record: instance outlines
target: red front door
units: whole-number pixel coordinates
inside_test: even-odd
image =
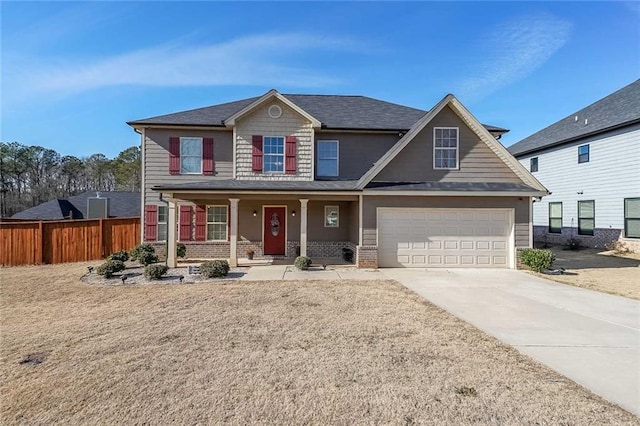
[[[264,207],[264,223],[263,250],[265,255],[285,255],[286,243],[286,207]]]

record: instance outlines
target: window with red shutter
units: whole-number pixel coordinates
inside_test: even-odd
[[[252,171],[257,172],[262,172],[263,168],[263,137],[260,135],[253,135],[252,140]]]
[[[145,241],[157,241],[157,217],[158,205],[146,205],[145,208],[144,224],[145,226]]]
[[[180,141],[179,137],[170,137],[169,142],[169,173],[172,175],[176,175],[180,174]]]
[[[190,241],[192,238],[192,210],[191,206],[180,206],[179,231],[179,241]]]
[[[296,174],[296,166],[297,144],[297,138],[294,136],[286,136],[285,158],[285,172],[288,174]]]
[[[195,230],[195,241],[206,241],[206,233],[207,215],[206,206],[196,206],[195,223],[196,221]]]
[[[203,138],[203,175],[214,175],[214,138]]]

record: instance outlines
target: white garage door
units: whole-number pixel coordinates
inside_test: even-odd
[[[464,209],[460,210],[405,208],[378,208],[378,254],[380,267],[510,267],[511,211],[504,209]]]

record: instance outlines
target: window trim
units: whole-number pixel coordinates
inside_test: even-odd
[[[593,236],[595,232],[595,214],[596,216],[595,207],[595,200],[579,200],[577,205],[578,211],[577,210],[578,224],[578,235]],[[586,218],[580,217],[580,203],[593,203],[593,217],[589,218],[585,217]],[[593,220],[593,228],[590,233],[581,230],[581,220]]]
[[[590,146],[589,144],[586,144],[578,146],[578,162],[579,164],[586,163],[590,162]],[[585,146],[587,151],[584,155],[580,153],[581,148],[585,148]],[[586,155],[586,161],[581,158],[583,156]]]
[[[433,170],[459,170],[460,161],[459,156],[460,137],[459,132],[459,127],[433,127]],[[437,130],[453,130],[454,128],[456,131],[456,145],[455,149],[456,157],[456,163],[455,167],[436,167],[436,150],[451,150],[451,147],[436,147],[436,134]]]
[[[156,242],[164,242],[168,241],[168,217],[169,211],[168,206],[164,205],[157,205],[156,238]],[[161,209],[165,209],[165,221],[163,222],[160,221],[160,213]],[[163,225],[165,229],[164,234],[165,234],[164,239],[160,239],[160,229]]]
[[[563,215],[563,203],[561,202],[549,202],[548,205],[548,233],[560,234],[562,233]],[[557,204],[561,205],[560,206],[560,217],[552,217],[551,215],[552,209],[552,205],[556,205]],[[560,227],[558,231],[552,230],[554,229],[551,224],[551,219],[560,219]]]
[[[529,167],[530,172],[538,172],[539,168],[539,157],[531,157],[530,160],[530,169]],[[535,165],[535,171],[534,168],[534,163]]]
[[[203,175],[203,137],[197,137],[185,136],[180,138],[180,152],[179,150],[180,158],[180,175]],[[200,140],[200,167],[199,172],[183,172],[182,162],[185,157],[190,158],[195,158],[195,156],[189,155],[184,155],[182,151],[184,145],[182,141],[186,139],[193,140]]]
[[[262,173],[275,174],[279,173],[284,174],[286,170],[285,161],[286,163],[286,138],[283,136],[262,136]],[[282,139],[282,154],[266,154],[265,143],[266,138],[277,139]],[[276,170],[266,171],[266,156],[278,156],[282,155],[282,170]]]
[[[317,171],[316,175],[320,177],[338,177],[340,174],[339,165],[340,167],[339,160],[339,140],[326,140],[317,140],[317,162],[316,167]],[[333,160],[333,158],[321,158],[320,153],[320,143],[336,143],[336,159],[335,157],[336,165],[336,175],[322,174],[319,173],[319,160]]]
[[[640,221],[640,218],[628,218],[627,215],[627,201],[636,201],[640,202],[640,197],[632,197],[630,198],[625,198],[623,202],[624,204],[624,234],[625,238],[627,238],[640,239],[640,235],[636,236],[629,236],[628,233],[628,221],[634,220],[636,221]]]
[[[339,228],[340,216],[339,205],[325,205],[324,208],[324,227],[327,228]],[[327,220],[328,216],[327,210],[333,208],[335,208],[337,218],[336,223],[335,225],[330,225]]]
[[[229,205],[206,205],[206,211],[205,234],[205,241],[212,242],[224,242],[228,241],[229,237]],[[223,223],[221,222],[209,222],[209,217],[208,213],[210,207],[223,207],[226,213],[225,218],[225,239],[208,239],[209,234],[208,230],[210,225]]]

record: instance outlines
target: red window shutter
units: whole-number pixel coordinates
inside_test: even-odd
[[[145,214],[144,218],[145,228],[145,241],[157,241],[157,230],[158,208],[156,205],[145,205]]]
[[[207,217],[206,206],[196,206],[196,212],[195,216],[196,220],[195,231],[195,241],[206,241],[206,229]]]
[[[170,137],[169,144],[169,173],[172,175],[176,175],[180,174],[180,141],[179,137]]]
[[[179,241],[188,241],[192,239],[192,210],[191,206],[180,206],[179,236]]]
[[[214,138],[203,138],[203,175],[214,175]]]
[[[263,137],[259,135],[253,135],[252,140],[252,171],[257,172],[262,172],[263,168]]]
[[[296,164],[297,144],[297,140],[295,136],[286,136],[285,163],[285,172],[288,174],[296,174]]]

